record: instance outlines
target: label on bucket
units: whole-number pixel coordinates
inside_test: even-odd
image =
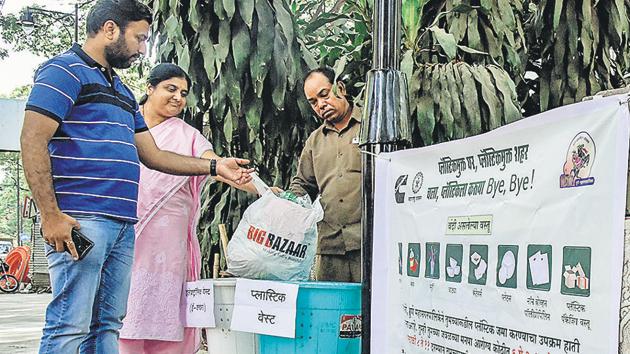
[[[354,338],[361,337],[361,315],[342,315],[340,321],[340,327],[339,338]]]

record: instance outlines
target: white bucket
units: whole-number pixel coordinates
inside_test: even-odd
[[[259,348],[258,337],[252,333],[233,331],[230,328],[234,304],[234,300],[236,279],[214,279],[215,300],[214,311],[216,327],[206,329],[206,333],[208,342],[208,354],[259,354]]]

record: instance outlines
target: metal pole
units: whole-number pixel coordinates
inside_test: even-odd
[[[400,71],[400,40],[401,0],[374,0],[373,58],[372,69],[368,75],[360,142],[362,153],[363,182],[362,187],[362,333],[361,347],[363,354],[370,354],[371,328],[372,259],[373,251],[375,156],[383,152],[391,152],[410,146],[411,136],[409,122],[408,90],[405,76]]]
[[[400,66],[400,37],[401,15],[401,0],[375,0],[373,18],[374,25],[373,42],[373,57],[372,70],[387,69],[399,70]]]
[[[17,213],[16,211],[17,220],[16,218],[17,224],[17,242],[18,246],[21,246],[21,241],[20,237],[21,229],[20,224],[21,224],[20,195],[20,170],[19,157],[19,153],[17,153],[16,156],[16,169],[17,175],[16,184],[17,196],[16,201]]]
[[[79,29],[78,31],[79,26],[79,22],[78,9],[79,8],[78,3],[75,3],[74,8],[74,39],[75,43],[78,43],[79,39],[78,38]]]

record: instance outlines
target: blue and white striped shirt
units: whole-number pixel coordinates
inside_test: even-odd
[[[34,85],[25,108],[56,120],[60,124],[48,146],[51,159],[53,183],[59,207],[65,213],[72,215],[99,215],[133,222],[137,222],[137,201],[140,164],[133,135],[148,129],[145,123],[133,94],[113,71],[107,70],[87,55],[77,43],[70,50],[43,63],[36,72]]]

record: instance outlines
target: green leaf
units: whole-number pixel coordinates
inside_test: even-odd
[[[220,21],[222,21],[226,20],[226,15],[225,10],[223,6],[223,2],[221,1],[213,1],[213,6],[214,12],[217,17]]]
[[[249,58],[251,44],[250,41],[250,35],[249,31],[244,22],[234,19],[233,24],[232,54],[234,61],[236,70],[237,70],[236,76],[240,77],[244,71]]]
[[[454,92],[455,96],[457,93],[449,90],[448,82],[446,72],[446,67],[442,64],[439,71],[439,80],[437,83],[436,87],[439,85],[441,92],[440,99],[438,102],[438,111],[440,116],[440,120],[444,127],[445,133],[448,139],[452,139],[454,134],[454,118],[452,110],[452,102],[453,98],[451,96]]]
[[[232,114],[230,110],[228,110],[228,112],[224,120],[224,123],[223,130],[227,143],[230,144],[232,140],[233,132],[233,119]]]
[[[258,29],[256,47],[254,54],[250,58],[250,67],[252,82],[256,94],[258,98],[262,97],[263,84],[269,70],[268,63],[271,59],[274,41],[275,31],[270,29],[275,28],[273,13],[266,0],[256,1],[255,7],[258,20]]]
[[[550,1],[554,1],[553,23],[553,30],[556,31],[560,22],[561,14],[562,16],[563,4],[564,4],[563,0],[552,0]]]
[[[221,223],[221,216],[223,212],[223,211],[227,206],[228,201],[230,193],[230,191],[229,186],[226,188],[222,188],[223,190],[221,193],[221,197],[218,203],[215,204],[214,209],[214,217],[212,221],[212,224],[217,226]]]
[[[474,66],[470,69],[473,76],[481,86],[481,92],[483,100],[488,109],[489,114],[488,119],[488,129],[491,130],[501,126],[502,113],[502,109],[498,102],[494,86],[491,81],[488,71],[483,66]]]
[[[254,130],[254,137],[256,137],[261,122],[261,118],[262,113],[263,103],[261,99],[253,99],[245,102],[246,108],[245,116],[248,127]],[[252,140],[250,138],[250,143]]]
[[[516,102],[516,93],[511,86],[507,83],[512,81],[508,76],[506,72],[495,66],[489,66],[488,69],[491,73],[495,86],[501,94],[501,100],[506,124],[509,123],[514,122],[522,117]]]
[[[255,0],[237,0],[238,8],[239,9],[239,13],[242,19],[251,30],[252,27],[254,10]]]
[[[333,67],[333,69],[335,73],[334,83],[336,83],[341,79],[339,79],[343,73],[347,64],[348,60],[348,56],[342,56],[342,57],[338,59]],[[338,95],[337,88],[339,87],[335,84],[333,84],[332,88],[332,92],[336,95]]]
[[[476,135],[482,132],[481,115],[479,104],[479,99],[475,81],[470,70],[470,66],[464,63],[456,63],[456,68],[459,72],[463,83],[464,107],[466,112],[468,127],[469,135]]]
[[[459,77],[455,78],[455,72],[453,63],[449,63],[444,66],[445,80],[441,83],[444,90],[450,93],[451,112],[454,121],[453,138],[458,139],[464,137],[465,129],[465,120],[462,114],[462,105],[460,99],[461,88],[457,86],[459,82]]]
[[[476,11],[468,14],[467,34],[468,40],[468,46],[475,49],[482,49],[480,36],[478,28],[478,15]]]
[[[197,6],[197,0],[190,0],[188,16],[189,20],[191,26],[195,28],[199,28],[201,24],[201,18],[200,18]]]
[[[216,57],[217,68],[221,68],[221,64],[225,63],[226,59],[228,55],[231,44],[231,36],[230,23],[227,21],[220,21],[219,25],[218,42],[214,45]]]
[[[177,52],[178,60],[178,64],[185,72],[189,71],[190,63],[190,53],[187,45],[185,43],[184,45],[178,48]]]
[[[178,20],[174,15],[170,15],[168,19],[166,21],[164,25],[166,32],[169,37],[169,38],[173,38],[173,39],[178,37],[177,34],[181,33],[181,26]]]
[[[500,13],[500,21],[509,29],[514,30],[516,22],[512,8],[509,0],[497,0],[497,8]]]
[[[473,11],[474,9],[470,4],[462,2],[460,2],[451,9],[452,12],[456,13],[460,13],[464,14]]]
[[[232,19],[234,15],[236,8],[235,0],[222,0],[223,6],[224,11],[225,9],[226,18],[228,21]]]
[[[465,52],[472,54],[485,55],[489,55],[488,53],[481,51],[476,50],[472,48],[462,45],[457,45],[457,48]]]
[[[213,44],[210,39],[210,23],[208,19],[204,19],[204,20],[198,34],[199,42],[199,48],[201,52],[203,58],[203,62],[204,70],[208,78],[209,82],[213,82],[217,74],[216,65],[215,49]]]
[[[273,4],[275,9],[276,19],[280,25],[283,34],[286,39],[286,44],[289,50],[292,51],[292,46],[295,39],[293,24],[289,11],[284,7],[285,3],[283,0],[273,0]]]
[[[424,0],[402,0],[402,5],[401,9],[402,15],[402,23],[404,31],[405,37],[405,42],[407,45],[407,49],[414,49],[414,47],[420,26],[420,20],[422,16],[422,9],[424,4]]]
[[[272,96],[273,103],[279,111],[284,110],[284,102],[287,85],[287,68],[285,60],[287,53],[287,48],[282,35],[280,25],[275,26],[276,33],[274,40],[273,63],[270,72],[273,87]]]
[[[347,22],[349,20],[348,16],[344,14],[323,13],[318,17],[315,20],[305,24],[303,30],[304,33],[312,33],[317,31],[321,28],[332,24],[339,20],[343,20]],[[359,22],[357,25],[357,31],[360,31],[362,27],[362,29],[366,30],[365,25]]]
[[[413,50],[406,50],[402,56],[402,60],[400,66],[401,72],[405,74],[408,80],[412,80],[413,75],[414,61],[414,54]],[[412,93],[418,90],[412,87],[411,81],[409,87],[410,93],[410,97],[412,97]]]
[[[435,26],[428,28],[432,32],[447,56],[449,61],[454,59],[456,55],[457,44],[453,35],[448,33],[444,29]]]
[[[433,104],[433,99],[427,96],[423,96],[418,99],[416,104],[417,114],[417,120],[420,134],[425,146],[431,145],[433,142],[432,136],[435,125],[434,109]]]
[[[242,103],[243,103],[241,86],[240,83],[240,77],[235,77],[236,71],[233,61],[229,57],[223,68],[221,79],[221,81],[224,81],[227,89],[227,96],[229,97],[231,105],[235,113],[240,115]]]
[[[587,68],[593,59],[592,56],[592,50],[593,32],[591,24],[592,22],[592,13],[591,0],[582,0],[582,14],[581,35],[580,42],[582,43],[583,53],[583,68]]]

